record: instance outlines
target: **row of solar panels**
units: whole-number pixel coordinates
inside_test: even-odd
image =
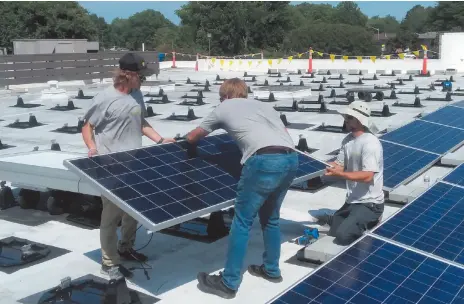
[[[154,146],[88,158],[65,161],[65,165],[80,176],[96,186],[102,193],[148,228],[157,231],[218,210],[231,206],[236,195],[237,185],[241,172],[240,160],[242,155],[234,140],[226,133],[202,139],[195,148],[184,142]],[[451,113],[446,107],[385,135],[381,139],[384,150],[384,184],[386,189],[392,189],[410,180],[435,163],[445,153],[462,144],[464,140],[464,130],[428,121],[441,119],[441,123],[459,123],[459,119],[445,119],[453,113],[459,113],[464,118],[464,104],[452,105]],[[323,174],[326,164],[300,152],[299,157],[300,163],[295,184]]]
[[[184,142],[154,146],[99,156],[65,161],[66,166],[102,191],[102,193],[152,231],[157,231],[232,205],[241,171],[241,153],[232,138],[226,134],[206,137],[195,148]],[[451,290],[437,278],[454,276],[451,282],[455,283],[464,278],[455,266],[429,258],[378,239],[374,236],[366,236],[362,240],[310,277],[309,282],[303,282],[282,296],[276,303],[345,302],[348,297],[350,302],[400,302],[404,299],[414,299],[419,288],[428,288],[420,293],[420,298],[430,302],[437,298],[434,292],[443,293],[443,300],[452,295],[451,303],[456,299],[462,299],[461,291]],[[464,117],[464,104],[458,103],[435,112],[385,135],[381,139],[384,148],[385,186],[394,188],[412,178],[433,164],[445,153],[461,145],[464,140],[464,131],[459,120],[450,114]],[[411,204],[378,228],[379,234],[384,231],[385,235],[395,230],[396,241],[408,238],[416,241],[411,243],[413,247],[429,249],[435,244],[434,254],[450,257],[449,252],[457,254],[453,259],[461,262],[462,250],[458,254],[454,241],[462,249],[460,234],[464,235],[457,218],[463,218],[464,212],[461,205],[456,205],[455,216],[446,212],[456,200],[464,197],[464,189],[444,183],[439,183],[422,196],[426,205],[418,203]],[[300,163],[295,184],[323,174],[326,164],[301,153],[299,157]],[[420,214],[423,218],[417,222],[411,219],[433,202],[438,206],[429,213]],[[439,221],[438,229],[446,228],[453,233],[445,244],[446,232],[429,230]],[[408,280],[412,275],[432,277],[433,282]],[[450,196],[437,201],[440,193],[445,193],[444,187],[453,187]],[[411,225],[411,229],[400,229],[405,224]],[[411,263],[419,261],[420,265],[411,267]],[[451,224],[460,229],[451,230]],[[396,285],[383,285],[396,281]],[[447,214],[443,219],[436,216]],[[413,202],[422,202],[419,198]],[[399,215],[406,209],[405,215]],[[397,232],[405,231],[406,235]]]
[[[429,168],[443,156],[461,146],[464,142],[464,100],[442,108],[421,118],[399,128],[380,137],[384,150],[384,189],[388,191],[392,190],[400,185],[408,182]]]
[[[270,302],[276,304],[331,303],[464,303],[464,165],[461,165],[440,181],[371,232],[337,256],[317,269]]]

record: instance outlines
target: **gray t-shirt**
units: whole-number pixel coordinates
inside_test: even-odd
[[[243,155],[241,162],[243,165],[249,157],[259,149],[270,146],[281,146],[294,148],[294,144],[292,139],[286,130],[285,126],[281,120],[279,114],[270,106],[258,101],[251,99],[236,98],[223,101],[218,107],[205,118],[200,127],[208,132],[212,132],[218,129],[224,129],[235,140]]]
[[[338,155],[336,162],[344,167],[344,170],[349,172],[364,171],[370,171],[374,172],[373,180],[369,183],[350,181],[346,181],[347,192],[346,203],[373,203],[380,204],[384,202],[383,183],[383,148],[378,138],[374,135],[370,133],[365,133],[358,137],[354,137],[351,133],[342,140],[342,146]]]
[[[143,93],[139,90],[134,90],[129,94],[122,93],[111,86],[95,96],[92,104],[83,118],[94,126],[96,146],[100,154],[138,148],[142,146],[142,124],[146,110],[143,98]]]

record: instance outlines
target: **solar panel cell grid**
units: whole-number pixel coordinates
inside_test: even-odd
[[[282,304],[337,303],[462,303],[464,299],[464,270],[400,247],[369,236],[366,236],[353,246],[321,268],[316,271],[272,302]]]
[[[464,189],[439,182],[388,220],[373,231],[373,233],[435,255],[451,261],[464,264]]]
[[[120,206],[125,207],[130,206],[129,210],[135,218],[141,215],[146,224],[158,226],[162,223],[166,227],[170,226],[166,222],[187,215],[191,218],[201,215],[193,213],[203,210],[204,214],[229,206],[236,195],[236,190],[242,167],[240,163],[241,155],[240,150],[231,137],[226,134],[206,137],[195,147],[184,142],[155,146],[81,159],[65,161],[70,164],[70,168],[80,174],[89,181],[98,185],[109,192],[107,195],[116,197]],[[299,177],[306,178],[326,168],[323,163],[301,154],[300,158]]]
[[[439,154],[445,154],[453,148],[461,144],[464,140],[464,130],[457,129],[430,123],[421,120],[417,120],[398,129],[388,133],[382,136],[381,139],[387,141]]]
[[[381,140],[384,158],[384,187],[393,189],[420,173],[432,164],[438,160],[438,155],[433,154],[407,147],[387,142]]]
[[[462,101],[461,101],[451,104],[451,106],[464,108],[464,100]]]
[[[325,170],[326,166],[324,163],[308,157],[300,153],[299,155],[298,153],[299,161],[299,165],[295,179],[301,178],[302,177],[308,174],[308,172],[316,172],[321,170]]]
[[[450,183],[464,187],[464,165],[460,165],[448,174],[443,180]]]
[[[459,128],[464,129],[464,108],[460,108],[447,106],[429,114],[422,118],[422,120],[428,121],[445,125]]]
[[[165,145],[150,147],[133,151],[116,153],[71,161],[72,164],[81,169],[86,174],[155,224],[224,202],[234,199],[236,195],[236,188],[238,180],[215,164],[199,158],[189,159],[188,153],[179,145]],[[219,142],[225,143],[229,142],[226,137],[222,136],[213,140],[203,141],[201,147],[208,147],[213,146],[211,142]]]

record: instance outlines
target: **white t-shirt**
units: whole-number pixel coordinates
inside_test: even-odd
[[[383,148],[378,138],[374,135],[370,133],[365,133],[356,138],[350,133],[342,142],[342,146],[338,155],[336,162],[344,167],[344,170],[348,172],[365,171],[369,171],[374,172],[373,180],[369,183],[359,182],[347,180],[346,185],[347,191],[346,202],[351,204],[356,203],[371,203],[380,204],[384,202],[383,181]]]

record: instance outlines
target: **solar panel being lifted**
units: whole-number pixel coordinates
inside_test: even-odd
[[[443,181],[457,185],[464,187],[464,164],[461,164],[461,165],[457,167],[446,176],[445,177],[443,180]]]
[[[446,106],[423,117],[421,120],[440,124],[453,127],[464,129],[464,108],[460,108],[456,107]]]
[[[190,145],[185,142],[159,145],[87,158],[68,160],[64,162],[66,166],[90,183],[95,185],[105,196],[153,231],[157,231],[230,206],[236,196],[236,188],[241,172],[240,158],[241,154],[238,147],[232,138],[226,134],[209,136],[202,140],[195,146]],[[300,153],[300,164],[297,177],[294,182],[298,182],[322,175],[325,168],[325,164]]]
[[[278,297],[270,302],[276,304],[351,303],[355,304],[392,303],[464,303],[464,293],[462,287],[464,283],[464,270],[440,261],[366,235],[358,242],[320,268],[316,270]]]
[[[409,181],[433,165],[439,159],[439,155],[426,152],[392,143],[381,141],[383,149],[384,163],[384,188],[388,190],[392,190],[398,186]]]
[[[439,182],[425,192],[405,207],[388,219],[372,232],[373,233],[435,255],[464,265],[464,188],[462,188]]]
[[[434,153],[440,154],[444,154],[455,148],[460,146],[464,140],[464,130],[449,127],[431,123],[421,120],[417,120],[400,128],[383,135],[380,139],[391,142],[396,143]]]

